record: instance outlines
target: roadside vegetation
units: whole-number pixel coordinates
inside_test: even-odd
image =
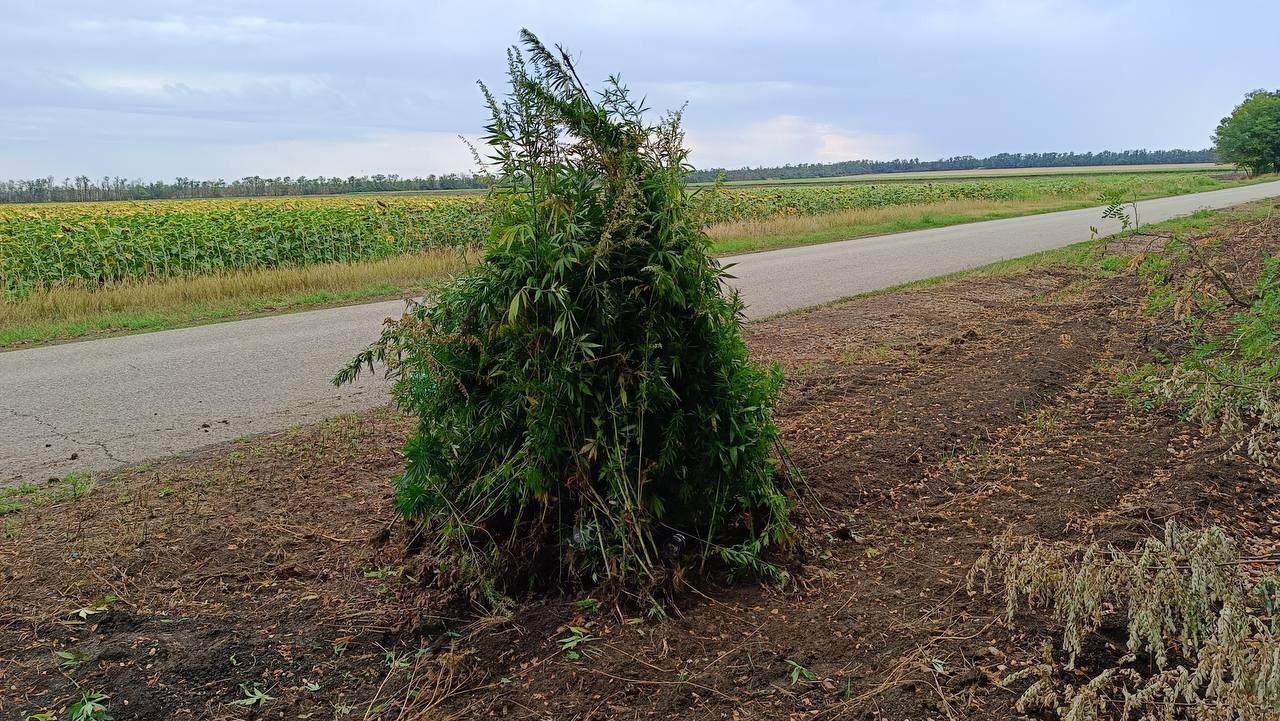
[[[683,183],[688,163],[677,113],[653,124],[615,77],[595,96],[580,82],[567,52],[550,50],[525,30],[522,51],[511,51],[508,94],[497,99],[484,89],[493,114],[484,143],[499,162],[491,196],[496,211],[482,260],[443,285],[431,304],[418,304],[334,380],[342,384],[378,362],[387,365],[399,407],[419,421],[406,450],[407,470],[396,478],[397,506],[430,546],[436,575],[498,611],[529,591],[580,590],[628,594],[652,615],[662,614],[684,579],[715,559],[740,573],[782,576],[762,555],[790,541],[789,500],[775,473],[776,428],[771,421],[781,377],[750,362],[741,334],[742,302],[722,286],[723,276]]]
[[[433,248],[466,248],[481,245],[488,237],[495,209],[484,198],[476,196],[404,196],[394,197],[168,201],[0,206],[0,290],[7,299],[20,299],[32,293],[71,283],[95,289],[122,282],[215,274],[241,270],[371,260]],[[1206,173],[1080,176],[935,183],[891,183],[706,191],[696,201],[697,221],[709,226],[790,216],[817,216],[851,210],[923,205],[952,201],[1018,201],[1030,203],[1090,204],[1101,194],[1121,190],[1140,198],[1196,192],[1232,184]]]
[[[795,185],[837,185],[851,183],[940,181],[1032,177],[1056,177],[1078,175],[1098,175],[1164,173],[1212,173],[1222,176],[1238,171],[1235,165],[1212,162],[1200,163],[1166,164],[1105,165],[1060,167],[978,168],[963,170],[904,171],[810,178],[801,177],[793,178],[738,180],[723,180],[722,185],[729,188]],[[717,181],[704,181],[689,184],[695,188],[713,185]]]
[[[1063,721],[1096,721],[1100,719],[1231,719],[1241,721],[1270,721],[1280,707],[1280,573],[1266,571],[1267,560],[1242,554],[1237,541],[1220,528],[1185,529],[1170,521],[1160,537],[1151,537],[1131,549],[1110,544],[1067,542],[1050,543],[1008,535],[999,537],[974,567],[989,592],[991,576],[1000,578],[1007,604],[1005,622],[1012,623],[1024,607],[1048,616],[1063,629],[1059,643],[1045,639],[1042,661],[1000,679],[1003,686],[1024,686],[1015,707],[1020,713],[1051,712]],[[1072,678],[1085,653],[1087,642],[1098,636],[1105,623],[1125,622],[1125,651],[1111,667],[1078,669],[1084,679]]]
[[[1171,401],[1183,407],[1188,418],[1232,441],[1231,452],[1238,452],[1265,466],[1280,466],[1280,256],[1275,248],[1265,244],[1256,254],[1240,255],[1222,247],[1222,240],[1211,235],[1169,235],[1161,253],[1143,259],[1140,270],[1150,287],[1149,304],[1153,311],[1169,313],[1180,324],[1188,350],[1179,358],[1166,358],[1137,370],[1132,377],[1132,386],[1151,397]],[[1268,239],[1280,236],[1280,220],[1269,215],[1248,226],[1246,231]]]

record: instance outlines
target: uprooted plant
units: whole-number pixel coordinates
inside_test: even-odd
[[[1046,609],[1062,630],[1061,646],[1066,663],[1055,660],[1051,642],[1046,644],[1044,662],[1012,674],[1004,684],[1033,679],[1018,701],[1019,712],[1036,707],[1056,712],[1064,721],[1092,721],[1096,719],[1228,719],[1240,721],[1273,720],[1280,706],[1280,575],[1241,556],[1234,541],[1220,529],[1191,530],[1169,523],[1162,538],[1152,538],[1131,552],[1097,544],[1049,543],[1008,534],[998,537],[971,572],[970,585],[980,576],[987,591],[993,579],[1003,583],[1009,623],[1021,608]],[[1123,618],[1129,634],[1125,653],[1086,682],[1078,684],[1070,673],[1088,637],[1114,618]]]
[[[385,361],[399,405],[420,421],[406,449],[407,467],[396,480],[398,508],[434,546],[444,583],[459,583],[494,601],[535,587],[610,585],[646,598],[690,563],[717,556],[732,564],[770,572],[760,552],[789,540],[788,501],[777,484],[774,454],[778,435],[772,420],[781,374],[751,364],[741,333],[741,300],[724,287],[725,272],[711,256],[682,180],[689,169],[677,112],[651,125],[616,75],[594,96],[587,91],[565,51],[554,52],[525,30],[523,47],[509,52],[509,93],[501,100],[481,86],[492,114],[485,140],[494,169],[491,196],[496,215],[482,262],[453,278],[430,304],[415,305],[334,379],[340,383]]]

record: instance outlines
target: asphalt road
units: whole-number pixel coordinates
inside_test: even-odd
[[[337,389],[328,383],[336,369],[377,336],[383,318],[399,314],[404,306],[398,301],[308,312],[0,353],[0,486],[59,477],[74,472],[95,472],[184,452],[250,434],[267,432],[381,404],[388,399],[385,383],[369,375],[355,385]],[[1088,239],[1091,225],[1112,233],[1119,225],[1099,222],[1100,208],[1091,208],[738,256],[726,260],[747,303],[749,318],[760,318],[914,280],[962,270]],[[1138,203],[1141,222],[1154,222],[1208,207],[1220,207],[1280,195],[1280,181]]]

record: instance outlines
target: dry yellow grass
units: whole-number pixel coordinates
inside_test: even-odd
[[[0,303],[0,329],[35,324],[53,324],[89,320],[111,315],[143,314],[162,315],[182,312],[194,308],[245,305],[248,310],[265,299],[294,298],[311,293],[339,296],[344,292],[374,289],[412,288],[432,280],[445,277],[465,267],[467,260],[459,251],[441,249],[371,261],[243,271],[202,276],[124,283],[103,288],[67,286],[43,291],[17,301]]]
[[[779,216],[758,220],[748,220],[719,223],[709,227],[707,233],[716,244],[740,239],[790,237],[828,232],[835,228],[855,236],[861,227],[870,232],[886,232],[882,228],[897,230],[932,226],[945,219],[954,222],[967,218],[983,218],[994,215],[1032,213],[1073,206],[1072,201],[978,200],[957,200],[925,204],[846,210],[816,215]]]

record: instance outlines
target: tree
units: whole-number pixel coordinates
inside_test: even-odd
[[[1280,91],[1271,92],[1259,89],[1246,95],[1245,100],[1235,108],[1230,116],[1222,119],[1213,136],[1216,151],[1222,161],[1235,163],[1248,169],[1251,174],[1271,173],[1280,171]]]
[[[343,382],[385,360],[399,405],[419,420],[406,449],[406,470],[396,479],[398,508],[433,546],[441,575],[499,605],[506,596],[537,588],[608,586],[651,604],[686,569],[716,556],[737,568],[778,573],[760,559],[763,549],[789,540],[788,503],[775,478],[776,428],[771,419],[781,382],[780,373],[751,364],[741,333],[742,301],[724,287],[725,272],[713,258],[683,181],[689,169],[677,112],[652,125],[615,75],[596,96],[587,91],[565,51],[553,52],[524,30],[524,51],[509,51],[509,93],[499,100],[482,85],[492,115],[485,139],[495,171],[491,193],[495,216],[483,261],[446,283],[432,304],[416,306],[334,379]]]

